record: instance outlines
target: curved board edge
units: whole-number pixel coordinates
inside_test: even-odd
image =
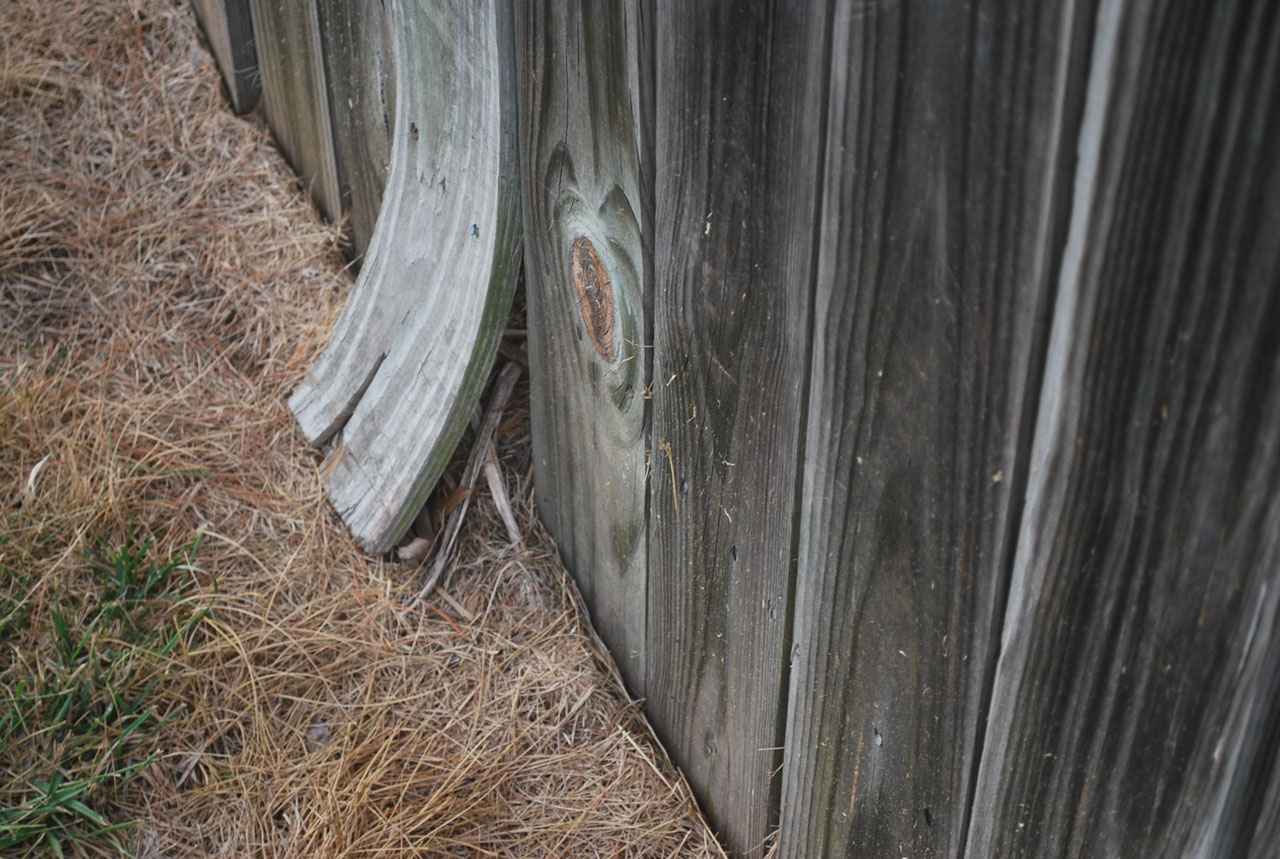
[[[513,28],[508,0],[469,3],[458,0],[415,0],[391,5],[395,23],[395,121],[388,185],[367,260],[329,345],[289,403],[305,433],[314,444],[340,433],[326,465],[328,496],[358,541],[372,554],[387,551],[407,528],[446,465],[485,386],[514,293],[521,258],[520,191],[516,137]]]

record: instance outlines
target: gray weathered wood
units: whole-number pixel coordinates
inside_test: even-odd
[[[511,9],[507,0],[405,0],[389,3],[394,34],[395,118],[387,188],[365,264],[327,347],[289,402],[307,438],[318,445],[338,434],[328,460],[327,490],[332,501],[357,538],[372,552],[386,551],[408,527],[450,457],[485,384],[509,309],[519,265],[521,232]]]
[[[1071,44],[1062,38],[1060,4],[838,4],[832,6],[830,88],[817,273],[789,708],[781,806],[781,857],[958,856],[962,853],[1008,573],[1026,469],[1028,428],[1033,419],[1044,333],[1036,327],[1060,253],[1061,163],[1075,157],[1061,137],[1077,108],[1070,90]]]
[[[348,212],[352,256],[359,260],[367,252],[380,208],[390,160],[390,138],[394,108],[394,77],[391,67],[391,18],[383,2],[340,0],[317,0],[332,120],[336,167],[344,210]]]
[[[816,205],[821,92],[811,85],[825,52],[818,5],[800,0],[775,4],[662,4],[656,18],[654,378],[650,492],[651,523],[646,691],[652,722],[690,781],[728,847],[740,855],[757,856],[772,825],[781,756],[786,628],[794,552],[792,541],[806,376],[814,212]]]
[[[1102,0],[1089,27],[1092,57],[1027,492],[966,856],[1035,857],[1164,856],[1275,856],[1277,805],[1274,770],[1280,734],[1280,237],[1280,7],[1267,0],[1234,0],[1210,5]]]
[[[263,112],[283,153],[300,176],[325,216],[337,222],[342,216],[319,23],[315,0],[249,0],[261,75]]]
[[[520,89],[532,427],[538,509],[574,574],[592,617],[634,695],[644,695],[647,561],[646,472],[650,323],[651,186],[642,185],[642,164],[651,158],[651,144],[641,133],[639,113],[652,66],[637,4],[516,3],[518,64],[525,71]],[[598,264],[601,279],[594,284],[591,270]]]
[[[248,0],[192,0],[192,4],[225,81],[233,109],[236,114],[246,114],[256,106],[260,95],[257,58],[251,17]]]

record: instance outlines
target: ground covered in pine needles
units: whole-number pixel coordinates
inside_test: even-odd
[[[0,13],[0,846],[14,855],[133,853],[140,856],[721,856],[673,770],[584,622],[578,601],[531,509],[526,385],[522,381],[493,442],[522,539],[513,544],[484,487],[476,490],[449,572],[425,606],[411,607],[425,563],[364,557],[323,499],[317,454],[303,444],[284,403],[324,341],[350,285],[335,229],[321,223],[256,118],[232,117],[187,5],[161,0],[6,0]]]

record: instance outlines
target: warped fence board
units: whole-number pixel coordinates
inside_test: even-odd
[[[370,552],[385,552],[405,531],[443,470],[486,383],[514,291],[521,245],[511,7],[501,0],[410,0],[391,3],[395,105],[388,185],[364,266],[327,347],[289,402],[307,438],[318,445],[340,432],[328,457],[326,488],[332,501],[356,537]]]
[[[1058,257],[1061,136],[1031,133],[1049,127],[1073,136],[1067,88],[1071,49],[1059,32],[1061,7],[1004,5],[985,13],[957,4],[928,8],[843,2],[832,7],[832,60],[814,326],[791,682],[781,805],[781,856],[957,856],[963,851],[971,787],[999,639],[999,624],[1025,474],[1025,446],[1037,399],[1036,355],[1043,351],[1043,332],[1036,328]]]
[[[260,97],[259,72],[248,0],[192,0],[196,15],[216,60],[223,74],[234,112],[238,114],[246,114],[256,106]]]
[[[332,125],[335,164],[343,210],[348,213],[352,256],[359,260],[367,252],[380,208],[390,161],[390,139],[393,123],[395,77],[391,68],[392,18],[383,2],[350,2],[346,0],[317,0]]]
[[[354,254],[367,256],[330,342],[289,402],[305,435],[315,445],[332,444],[326,463],[326,490],[359,542],[372,552],[384,552],[404,533],[446,464],[482,392],[510,306],[519,268],[521,240],[513,23],[509,0],[476,3],[418,0],[349,4],[320,0],[292,3],[250,0],[262,72],[264,112],[282,148],[330,218],[350,210]],[[235,70],[219,57],[225,76]]]
[[[637,120],[642,88],[652,70],[641,35],[638,4],[567,3],[546,5],[517,3],[519,68],[529,69],[520,86],[525,233],[539,238],[527,244],[526,260],[533,450],[539,477],[536,486],[539,515],[560,536],[559,549],[570,568],[593,571],[580,580],[583,597],[634,695],[645,694],[645,606],[647,562],[646,447],[651,330],[651,193],[642,183],[641,162],[651,158],[651,143],[643,139]],[[592,45],[592,51],[577,51],[576,39]]]

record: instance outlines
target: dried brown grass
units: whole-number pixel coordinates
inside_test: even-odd
[[[63,594],[91,589],[82,553],[99,534],[120,541],[132,527],[170,554],[198,531],[206,532],[196,604],[212,603],[212,614],[168,661],[155,701],[171,719],[156,740],[162,756],[125,790],[92,798],[110,818],[139,820],[126,837],[141,856],[561,856],[722,855],[585,623],[578,602],[531,510],[525,396],[520,390],[497,437],[502,475],[526,541],[516,548],[480,489],[442,592],[409,611],[420,568],[362,556],[324,501],[316,455],[302,444],[283,403],[325,338],[348,287],[336,231],[320,222],[258,122],[231,116],[187,8],[164,0],[8,0],[0,6],[0,430],[0,561],[32,573],[19,594],[32,622],[0,659],[0,683],[46,659],[48,608]],[[0,755],[0,804],[22,795],[24,774]]]

